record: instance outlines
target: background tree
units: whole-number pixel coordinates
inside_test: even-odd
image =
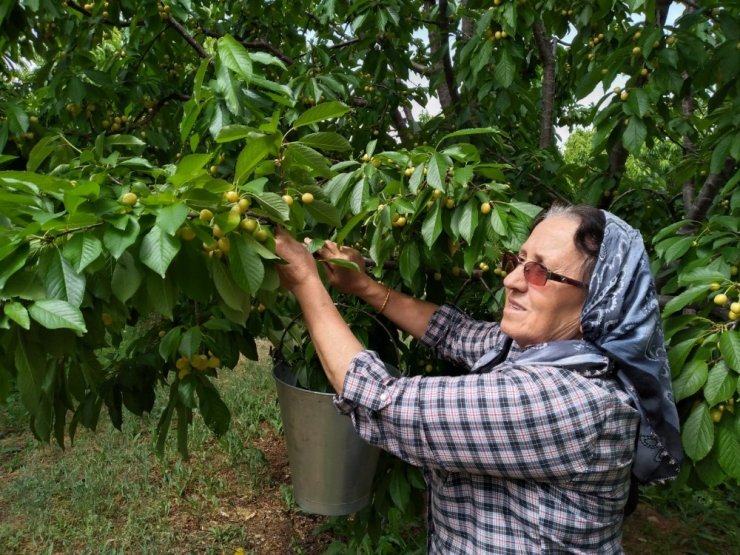
[[[687,459],[680,482],[714,485],[740,478],[740,416],[734,411],[740,369],[738,243],[740,132],[739,84],[740,10],[732,2],[592,1],[495,0],[491,1],[228,1],[174,0],[167,2],[21,0],[0,5],[2,72],[0,103],[0,224],[0,397],[17,387],[37,437],[63,444],[79,424],[94,428],[103,405],[115,425],[120,425],[124,407],[135,414],[150,410],[161,385],[169,388],[169,402],[160,422],[160,450],[171,424],[176,426],[181,452],[186,453],[188,424],[197,413],[217,435],[227,428],[230,415],[215,386],[220,369],[234,366],[240,354],[255,357],[254,337],[276,338],[296,309],[278,290],[271,226],[355,244],[377,262],[374,273],[396,287],[438,301],[455,297],[473,311],[497,314],[502,273],[494,269],[503,248],[518,248],[537,209],[554,201],[585,202],[611,209],[644,231],[665,303],[664,316]],[[589,127],[591,142],[581,142],[580,155],[564,158],[557,144],[556,125]],[[409,507],[411,474],[398,465],[384,499],[402,509]],[[407,372],[436,371],[414,350],[399,365]],[[442,112],[419,119],[413,106],[425,106],[437,99]]]

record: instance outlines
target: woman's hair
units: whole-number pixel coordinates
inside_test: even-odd
[[[574,242],[578,251],[585,255],[586,259],[581,270],[583,281],[589,281],[603,240],[606,219],[604,213],[597,208],[587,205],[569,205],[555,204],[540,212],[533,221],[530,231],[550,216],[564,216],[579,220],[579,225],[574,236]]]

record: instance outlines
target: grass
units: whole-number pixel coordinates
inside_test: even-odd
[[[196,415],[190,434],[190,460],[181,461],[172,436],[163,460],[154,455],[155,428],[164,397],[160,398],[153,414],[142,418],[126,416],[120,433],[102,416],[97,432],[79,429],[74,446],[65,449],[38,443],[28,431],[27,417],[16,398],[0,408],[0,540],[0,554],[90,554],[233,553],[242,546],[246,553],[322,553],[346,531],[329,520],[301,513],[295,505],[287,476],[286,454],[279,437],[281,425],[269,363],[248,363],[220,374],[219,388],[232,412],[231,430],[217,440]],[[740,492],[736,486],[708,492],[654,488],[644,490],[638,511],[625,523],[625,549],[628,554],[737,554]],[[343,552],[340,540],[331,546],[332,552]],[[391,529],[392,522],[383,528],[387,535]]]
[[[219,512],[229,511],[225,503],[255,499],[271,481],[263,452],[253,444],[261,438],[280,429],[280,420],[272,379],[266,366],[250,363],[230,372],[222,372],[221,387],[225,402],[232,408],[232,427],[220,440],[215,439],[199,418],[195,417],[190,436],[191,458],[186,463],[177,456],[173,437],[163,460],[157,459],[153,448],[159,405],[151,416],[125,418],[122,432],[115,431],[106,417],[102,417],[96,434],[80,428],[73,446],[64,451],[54,445],[39,444],[27,431],[26,416],[16,399],[0,409],[0,511],[0,545],[3,553],[164,553],[196,551],[200,553],[223,553],[225,546],[244,546],[244,527],[228,521],[219,524]]]

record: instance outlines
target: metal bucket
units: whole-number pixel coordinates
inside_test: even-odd
[[[363,441],[353,427],[349,416],[339,414],[332,402],[333,394],[315,392],[296,387],[296,378],[284,361],[277,361],[273,369],[282,417],[295,500],[300,509],[312,513],[331,516],[346,515],[364,508],[371,500],[373,480],[380,450]]]

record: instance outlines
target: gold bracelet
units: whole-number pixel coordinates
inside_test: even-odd
[[[384,300],[379,310],[378,309],[378,314],[382,314],[388,303],[392,289],[388,286],[387,291]]]

